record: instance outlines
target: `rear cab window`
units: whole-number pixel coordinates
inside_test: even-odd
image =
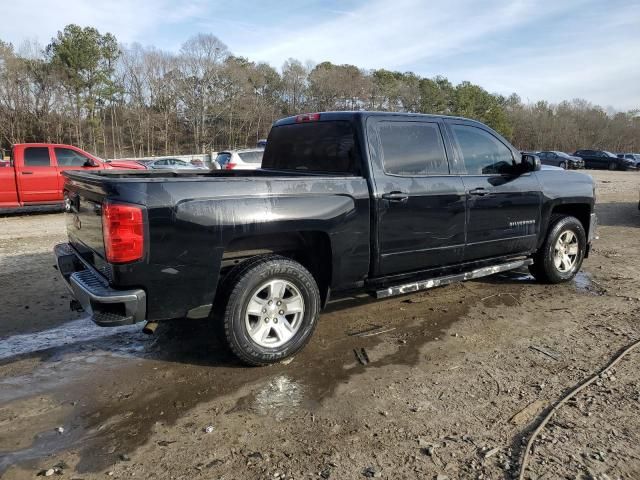
[[[273,127],[269,135],[261,167],[265,169],[290,170],[302,170],[312,172],[322,172],[341,173],[351,175],[361,175],[360,161],[355,134],[352,124],[348,121],[338,120],[334,121],[322,121],[281,125]]]
[[[24,165],[30,167],[47,167],[51,166],[51,161],[48,147],[27,147],[24,151]]]

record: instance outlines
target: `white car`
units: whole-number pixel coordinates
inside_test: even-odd
[[[243,169],[252,170],[259,169],[261,166],[264,149],[258,148],[254,148],[252,149],[230,150],[219,152],[216,158],[216,162],[220,165],[221,169],[229,170],[234,169]]]

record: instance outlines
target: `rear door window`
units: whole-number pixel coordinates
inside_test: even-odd
[[[381,121],[379,125],[379,134],[382,151],[384,169],[386,173],[395,175],[410,176],[449,174],[449,168],[438,123],[390,121]]]
[[[260,164],[262,161],[263,153],[265,152],[261,151],[257,151],[253,152],[241,152],[237,154],[241,158],[243,162],[255,164]]]
[[[468,175],[478,175],[509,174],[514,171],[515,164],[513,156],[510,149],[496,137],[490,133],[482,129],[472,126],[466,125],[454,124],[451,125],[458,148],[461,155]]]
[[[266,169],[297,170],[343,173],[356,175],[360,174],[360,160],[354,131],[350,122],[346,121],[320,121],[315,122],[281,125],[272,128],[269,135],[262,163],[262,167]]]
[[[25,166],[35,167],[36,166],[51,166],[51,161],[48,147],[29,147],[24,149],[24,162]]]

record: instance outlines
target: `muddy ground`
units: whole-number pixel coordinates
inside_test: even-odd
[[[4,479],[29,479],[48,471],[69,479],[124,478],[190,479],[282,479],[433,478],[514,479],[527,432],[549,405],[609,361],[620,349],[640,338],[640,213],[637,208],[640,173],[594,172],[598,187],[599,239],[575,282],[557,286],[537,285],[526,272],[516,272],[382,301],[358,297],[331,304],[309,346],[289,363],[265,368],[244,368],[218,347],[208,322],[182,321],[163,325],[152,338],[140,333],[141,325],[102,330],[68,309],[69,296],[52,267],[51,247],[65,238],[62,213],[0,217],[0,476]],[[543,432],[535,446],[526,479],[591,478],[597,479],[640,478],[640,354],[637,350],[562,409]],[[353,352],[364,348],[370,361],[362,366]]]

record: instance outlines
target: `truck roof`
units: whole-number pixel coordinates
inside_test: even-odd
[[[332,120],[354,121],[376,116],[383,116],[412,117],[438,119],[452,119],[468,121],[468,122],[481,123],[464,117],[418,113],[398,112],[370,111],[328,111],[324,112],[307,113],[299,115],[282,118],[274,122],[272,126],[286,125],[300,122],[300,117],[306,117],[305,121]],[[319,116],[319,118],[312,118],[315,116]]]
[[[46,146],[59,147],[64,147],[79,148],[72,145],[66,144],[53,143],[45,142],[28,142],[26,143],[18,143],[12,144],[12,147],[38,147],[38,146],[42,147]]]

